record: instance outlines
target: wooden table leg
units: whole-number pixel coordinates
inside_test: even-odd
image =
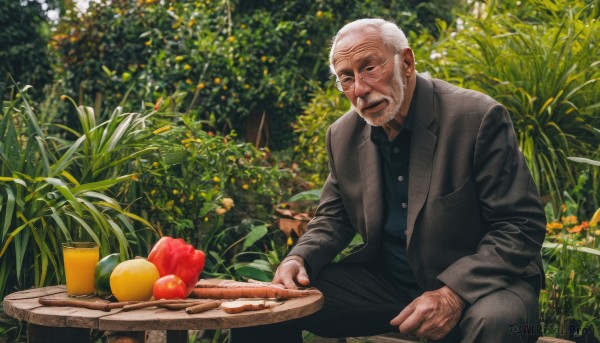
[[[168,343],[187,343],[188,341],[188,331],[186,330],[167,330],[166,333],[167,336],[166,341]]]
[[[27,323],[27,341],[30,343],[44,343],[67,342],[91,342],[91,330],[83,328],[55,327],[50,327]]]

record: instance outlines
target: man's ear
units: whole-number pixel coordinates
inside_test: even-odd
[[[402,52],[401,55],[405,76],[410,76],[415,70],[415,64],[414,55],[413,51],[409,48],[405,48]]]

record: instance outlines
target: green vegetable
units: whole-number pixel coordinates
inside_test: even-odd
[[[95,268],[94,279],[94,283],[97,295],[101,297],[107,297],[112,295],[110,284],[110,278],[111,274],[116,266],[120,263],[120,256],[117,252],[103,257],[97,264]]]

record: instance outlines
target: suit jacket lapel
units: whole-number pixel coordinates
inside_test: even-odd
[[[425,203],[430,185],[434,152],[437,141],[437,135],[429,129],[434,121],[433,88],[431,82],[417,75],[416,92],[412,101],[415,101],[413,123],[410,157],[409,178],[409,200],[407,226],[407,240],[409,245],[414,230],[414,226],[418,215]]]

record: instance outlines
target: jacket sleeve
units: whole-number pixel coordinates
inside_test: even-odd
[[[496,105],[491,107],[482,119],[475,145],[472,167],[482,216],[487,228],[474,254],[460,258],[438,275],[437,279],[446,284],[470,303],[489,293],[501,288],[509,288],[512,280],[532,274],[539,275],[543,273],[539,258],[541,248],[545,235],[546,220],[537,189],[519,147],[509,115],[504,106]]]
[[[320,202],[314,217],[307,226],[307,231],[298,241],[288,255],[300,255],[308,266],[309,277],[312,278],[316,277],[323,267],[334,259],[350,242],[356,233],[349,221],[337,181],[331,145],[331,139],[332,131],[330,127],[327,133],[326,138],[326,146],[329,158],[329,166],[330,172],[322,190]]]

